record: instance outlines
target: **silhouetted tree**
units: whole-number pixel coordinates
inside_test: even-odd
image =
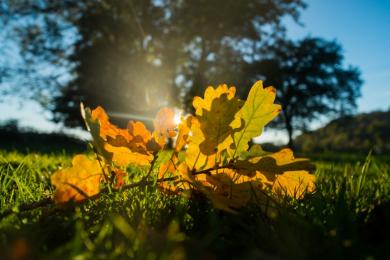
[[[1,17],[7,17],[13,32],[17,32],[18,45],[23,57],[31,69],[39,71],[39,76],[49,76],[45,82],[39,81],[37,85],[44,88],[40,92],[56,99],[48,106],[54,113],[54,119],[70,125],[78,125],[80,120],[78,104],[82,100],[90,106],[103,105],[110,111],[149,115],[166,101],[185,97],[188,101],[195,95],[200,94],[207,85],[223,82],[234,84],[238,83],[246,57],[251,54],[252,48],[283,32],[281,21],[282,16],[289,15],[296,19],[304,5],[301,0],[280,0],[224,1],[220,0],[184,1],[164,0],[160,1],[146,0],[133,0],[91,1],[87,0],[41,1],[9,1],[3,2],[0,6]]]
[[[165,61],[163,55],[162,30],[167,27],[164,8],[153,4],[153,1],[135,0],[131,1],[81,1],[84,5],[80,4],[79,17],[72,23],[78,32],[78,38],[73,45],[74,50],[69,59],[74,66],[71,71],[75,75],[69,83],[61,89],[61,94],[56,97],[53,109],[56,120],[63,121],[68,125],[79,125],[79,104],[82,100],[89,106],[103,105],[109,112],[117,112],[124,113],[124,117],[130,118],[136,115],[141,115],[145,117],[152,116],[159,107],[166,105],[173,95],[171,82],[173,69]]]
[[[179,1],[171,0],[168,7],[172,11],[172,23],[178,35],[184,39],[184,46],[187,50],[188,60],[180,66],[181,75],[188,84],[188,91],[185,99],[187,108],[192,108],[191,104],[193,96],[202,95],[206,86],[218,84],[222,82],[233,85],[240,86],[243,66],[246,62],[245,58],[253,53],[253,47],[265,43],[267,39],[283,34],[284,28],[281,23],[282,17],[289,15],[296,19],[299,15],[299,11],[305,6],[302,1],[270,0],[265,1],[259,0],[229,1],[221,0]]]
[[[279,39],[271,45],[266,46],[259,51],[261,58],[248,65],[246,72],[252,81],[259,78],[265,79],[265,84],[277,87],[277,100],[282,106],[282,114],[275,122],[274,126],[283,128],[287,130],[289,141],[288,146],[292,146],[294,130],[306,128],[309,122],[325,115],[344,115],[352,113],[356,107],[356,100],[359,96],[362,83],[359,70],[355,67],[343,67],[343,61],[344,57],[340,45],[333,41],[327,41],[323,39],[309,37],[298,41]]]

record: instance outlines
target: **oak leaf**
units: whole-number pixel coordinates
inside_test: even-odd
[[[188,144],[189,140],[188,141],[189,137],[191,128],[193,117],[191,116],[187,116],[186,118],[182,118],[181,122],[178,126],[178,135],[175,142],[175,152],[179,152]]]
[[[282,197],[287,196],[294,198],[298,200],[303,199],[306,194],[314,192],[316,188],[315,185],[315,180],[316,180],[315,176],[305,171],[289,171],[277,176],[273,186],[272,191],[276,194]]]
[[[286,148],[275,153],[259,156],[251,157],[245,160],[237,160],[234,164],[234,168],[240,169],[247,170],[248,175],[254,175],[254,172],[257,171],[267,176],[270,180],[274,179],[276,174],[282,174],[287,171],[304,170],[310,172],[314,171],[315,167],[308,159],[304,158],[295,158],[292,149]]]
[[[241,170],[240,173],[259,180],[266,186],[272,188],[273,192],[279,195],[284,191],[284,195],[290,196],[298,199],[302,199],[307,191],[309,193],[315,191],[315,176],[311,174],[315,168],[313,164],[308,159],[302,158],[295,158],[291,149],[283,149],[278,152],[264,156],[254,157],[247,160],[239,161],[235,163],[234,167]]]
[[[201,182],[195,179],[189,180],[193,187],[206,195],[211,200],[215,207],[227,211],[232,212],[239,208],[251,203],[259,206],[265,211],[269,213],[273,210],[268,207],[270,204],[270,199],[267,195],[267,190],[273,191],[276,195],[290,196],[297,199],[302,199],[306,193],[315,191],[315,176],[309,173],[314,170],[314,166],[306,159],[295,159],[293,153],[290,149],[284,149],[273,154],[268,154],[261,156],[256,156],[258,154],[263,154],[263,150],[258,147],[251,152],[255,156],[244,160],[238,161],[231,165],[226,165],[226,168],[216,169],[212,169],[204,174],[206,180]]]
[[[266,210],[269,204],[269,190],[278,196],[288,196],[298,199],[302,199],[306,193],[315,191],[315,176],[310,174],[314,169],[313,165],[306,159],[296,159],[290,149],[284,149],[275,153],[268,153],[263,150],[260,145],[254,145],[249,149],[249,141],[262,133],[263,127],[281,111],[280,105],[274,104],[276,92],[273,87],[263,88],[262,81],[258,81],[252,87],[245,103],[235,97],[236,87],[229,87],[224,84],[214,88],[209,86],[202,97],[195,97],[193,101],[195,115],[185,117],[177,127],[174,123],[174,114],[172,110],[165,108],[159,111],[154,122],[155,129],[153,133],[149,132],[141,122],[129,122],[127,129],[121,129],[111,124],[105,111],[100,107],[91,112],[87,109],[83,110],[85,121],[94,139],[94,144],[99,154],[104,157],[107,162],[119,166],[126,166],[131,163],[142,165],[150,164],[156,152],[164,148],[167,140],[177,135],[173,152],[169,160],[161,163],[158,175],[159,180],[158,187],[165,192],[190,196],[193,191],[203,193],[213,203],[215,207],[227,211],[232,212],[241,207],[253,203]],[[114,167],[115,188],[119,188],[124,183],[123,172]],[[84,190],[76,187],[82,194]]]
[[[121,129],[109,122],[109,118],[103,108],[98,107],[92,111],[88,108],[82,108],[82,114],[87,126],[93,138],[93,143],[97,153],[103,157],[107,163],[113,162],[119,166],[126,166],[129,164],[148,165],[153,158],[151,151],[149,151],[147,146],[151,139],[151,134],[141,122],[129,121],[127,129]]]
[[[188,195],[191,189],[190,184],[193,180],[189,174],[188,166],[184,162],[180,162],[178,158],[174,154],[169,160],[161,164],[159,168],[159,172],[158,176],[160,180],[167,177],[175,177],[175,180],[168,182],[159,182],[159,188],[166,192],[170,194],[177,194]]]
[[[82,103],[80,104],[81,110],[81,114],[83,118],[86,125],[87,129],[90,133],[92,137],[92,143],[95,150],[99,155],[103,157],[105,161],[111,162],[112,158],[112,153],[108,152],[104,147],[106,140],[101,136],[101,123],[96,115],[92,117],[92,111],[88,108],[84,108],[83,104]],[[103,119],[105,114],[103,108],[97,110],[102,113]],[[103,134],[104,138],[107,135]]]
[[[55,203],[63,203],[70,200],[81,201],[87,198],[95,195],[100,192],[100,182],[103,176],[102,168],[97,160],[92,160],[84,155],[76,155],[72,161],[72,167],[60,170],[54,173],[51,177],[51,182],[56,188],[54,197]]]
[[[200,145],[205,139],[205,138],[201,130],[199,121],[197,118],[193,118],[191,124],[191,126],[189,136],[189,142],[188,147],[186,151],[185,158],[185,160],[190,169],[199,169],[204,168],[202,167],[206,165],[207,160],[207,156],[200,152]]]
[[[240,111],[236,114],[237,120],[235,120],[233,126],[236,130],[233,135],[234,145],[234,150],[230,151],[234,157],[238,157],[241,152],[247,151],[249,141],[253,138],[261,135],[264,126],[277,116],[281,110],[281,106],[274,103],[276,92],[274,88],[272,87],[263,88],[263,84],[262,81],[257,81],[252,87],[245,102]]]
[[[204,98],[198,97],[195,98],[193,103],[196,113],[195,121],[191,125],[191,134],[189,138],[190,141],[186,155],[187,159],[186,161],[188,165],[194,169],[200,169],[207,164],[207,167],[212,167],[220,161],[221,161],[222,152],[228,149],[233,141],[231,134],[233,130],[231,126],[232,123],[235,119],[235,115],[240,108],[242,102],[234,97],[235,91],[235,87],[228,88],[227,85],[220,85],[215,89],[212,87],[207,87]]]
[[[175,114],[173,110],[168,108],[163,108],[158,111],[158,112],[153,123],[155,135],[159,137],[160,138],[170,138],[175,137],[177,133],[176,134],[175,128],[177,127],[174,120],[175,116]]]
[[[130,141],[132,139],[127,130],[125,129],[121,129],[114,125],[109,122],[109,118],[105,111],[102,107],[98,106],[91,112],[91,116],[93,120],[98,120],[100,124],[100,131],[99,133],[101,137],[105,140],[109,137],[114,138],[117,136],[121,136],[125,138],[127,140],[125,141]]]
[[[207,186],[203,184],[203,186],[197,188],[201,191],[211,200],[215,207],[230,212],[234,212],[238,209],[251,203],[261,206],[265,205],[268,198],[265,195],[262,191],[262,183],[255,178],[251,178],[240,174],[235,170],[229,169],[224,169],[220,170],[215,170],[210,173],[212,174],[205,176],[210,185]]]
[[[212,102],[214,99],[218,98],[222,95],[227,95],[227,99],[229,100],[234,98],[236,92],[236,88],[232,87],[228,88],[229,87],[225,84],[223,84],[214,89],[211,85],[206,89],[204,94],[204,98],[198,97],[199,96],[194,97],[193,102],[193,106],[195,109],[195,115],[197,115],[201,116],[204,109],[210,111]]]

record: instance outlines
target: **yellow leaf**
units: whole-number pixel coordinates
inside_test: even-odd
[[[286,195],[296,199],[303,199],[306,193],[310,193],[315,191],[315,180],[316,180],[315,176],[305,171],[288,171],[283,174],[277,176],[274,184],[272,189],[274,193],[280,196],[284,196]]]
[[[190,135],[190,130],[193,118],[192,116],[188,116],[187,118],[181,120],[181,122],[178,127],[178,135],[175,144],[175,151],[178,152],[182,150],[188,143],[189,133]]]
[[[314,171],[315,167],[308,159],[302,158],[295,158],[291,149],[286,148],[279,151],[275,153],[262,156],[253,157],[246,160],[239,160],[234,163],[234,168],[240,170],[240,174],[256,178],[269,187],[273,186],[278,175],[281,175],[286,172],[295,171],[299,171],[304,172],[308,174]]]
[[[201,169],[206,164],[207,160],[207,156],[200,152],[200,145],[205,139],[205,138],[200,128],[200,124],[197,118],[193,118],[191,124],[191,130],[189,134],[189,142],[188,147],[186,151],[185,158],[185,160],[190,169]]]
[[[314,171],[315,167],[309,160],[302,158],[295,158],[291,149],[283,149],[280,151],[269,155],[257,157],[242,161],[237,161],[234,167],[246,171],[240,171],[240,173],[251,177],[257,179],[267,186],[272,188],[273,192],[279,195],[284,194],[298,199],[302,199],[306,192],[310,192],[314,191],[315,185],[315,176],[309,173]]]
[[[216,88],[211,87],[213,86],[209,86],[205,91],[204,98],[198,97],[194,97],[193,104],[193,105],[195,109],[195,114],[201,116],[204,109],[210,111],[211,107],[212,101],[217,98],[226,93],[228,101],[229,100],[235,97],[236,89],[237,88],[233,87],[227,88],[229,87],[225,84],[221,84]]]
[[[216,208],[231,212],[238,208],[245,206],[251,203],[258,205],[264,210],[270,213],[273,209],[268,207],[271,203],[265,192],[267,188],[271,188],[276,195],[287,195],[299,199],[303,198],[306,192],[313,192],[315,188],[315,176],[308,173],[314,169],[314,168],[307,159],[295,159],[290,149],[284,149],[276,153],[252,158],[236,162],[231,168],[224,168],[217,170],[210,170],[209,175],[206,175],[206,182],[198,182],[194,180],[193,186],[206,195],[212,202]],[[261,154],[263,151],[256,148]]]
[[[86,155],[76,155],[72,161],[72,167],[57,171],[51,177],[51,182],[56,188],[55,194],[54,198],[56,203],[63,203],[72,200],[79,201],[83,200],[87,197],[94,196],[100,192],[100,182],[103,175],[101,167],[98,161],[89,159]]]
[[[212,186],[205,186],[204,183],[201,187],[197,186],[199,190],[203,192],[212,202],[216,208],[231,212],[235,212],[235,209],[248,205],[249,202],[263,206],[262,203],[265,204],[267,199],[264,193],[261,192],[262,183],[256,179],[241,175],[237,171],[230,169],[224,169],[212,171],[212,174],[206,177],[207,180]]]
[[[235,118],[235,115],[240,108],[241,102],[235,98],[228,99],[227,94],[222,94],[222,95],[212,100],[210,110],[203,110],[202,115],[197,117],[200,123],[200,127],[205,138],[205,139],[200,145],[201,152],[206,155],[210,155],[228,148],[232,142],[232,138],[228,138],[233,130],[230,125]]]
[[[211,87],[207,88],[203,99],[199,97],[195,98],[193,104],[196,111],[196,120],[191,126],[191,134],[189,138],[190,141],[186,156],[188,157],[187,164],[195,169],[199,169],[207,163],[210,167],[214,166],[217,161],[220,161],[221,152],[229,148],[233,140],[230,135],[231,135],[233,129],[230,125],[235,118],[235,115],[240,108],[241,104],[240,100],[234,98],[235,88],[233,87],[229,88],[225,85],[220,85],[215,89]]]
[[[258,172],[266,176],[268,180],[273,181],[277,174],[282,174],[287,171],[291,171],[304,170],[310,172],[314,170],[315,168],[313,164],[311,164],[309,160],[304,158],[295,158],[291,149],[286,148],[279,151],[275,153],[262,156],[253,157],[246,160],[238,160],[233,166],[238,169],[248,170],[245,172],[249,175],[255,175],[254,172]]]
[[[261,135],[264,126],[280,113],[281,109],[281,105],[273,104],[277,93],[273,87],[263,88],[262,81],[257,81],[252,87],[249,93],[248,97],[240,111],[236,115],[237,119],[232,126],[233,128],[237,129],[233,135],[233,140],[236,148],[232,152],[234,157],[236,157],[248,149],[248,142],[253,138]]]
[[[195,110],[195,116],[189,116],[181,121],[178,127],[178,134],[171,158],[160,165],[158,177],[158,187],[165,192],[189,196],[193,190],[203,193],[217,208],[234,213],[236,209],[254,203],[269,213],[270,199],[267,192],[272,190],[276,195],[281,196],[285,195],[300,199],[308,192],[313,192],[315,188],[315,177],[309,173],[315,168],[307,159],[296,159],[290,149],[285,149],[273,154],[265,152],[259,145],[255,145],[248,151],[248,143],[252,138],[260,135],[264,126],[278,114],[282,108],[274,103],[276,93],[273,87],[263,88],[262,81],[257,81],[252,88],[245,103],[235,97],[236,88],[225,85],[220,85],[216,88],[208,87],[205,92],[204,97],[195,97],[193,103]],[[125,166],[131,163],[148,166],[153,158],[153,154],[164,147],[167,139],[176,135],[176,127],[173,120],[174,114],[172,110],[166,108],[159,111],[154,122],[155,131],[151,134],[141,122],[129,122],[127,129],[121,129],[111,124],[107,115],[101,107],[93,111],[86,109],[83,116],[94,139],[94,144],[99,154],[103,156],[108,162],[113,162],[118,166]],[[123,173],[114,168],[114,175],[123,186]]]

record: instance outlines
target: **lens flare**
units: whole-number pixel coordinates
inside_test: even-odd
[[[179,125],[181,121],[183,111],[179,109],[175,109],[174,112],[174,123],[175,125]]]

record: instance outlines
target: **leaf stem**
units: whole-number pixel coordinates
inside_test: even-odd
[[[146,175],[141,181],[145,181],[151,174],[154,168],[154,166],[157,160],[158,156],[157,157],[157,152],[153,153],[153,158],[151,162],[150,167],[147,174]]]
[[[190,174],[194,175],[205,174],[210,175],[210,172],[214,170],[223,169],[228,169],[226,168],[234,169],[234,166],[231,164],[226,164],[228,165],[219,166],[203,170],[197,171],[196,172],[194,171]]]

